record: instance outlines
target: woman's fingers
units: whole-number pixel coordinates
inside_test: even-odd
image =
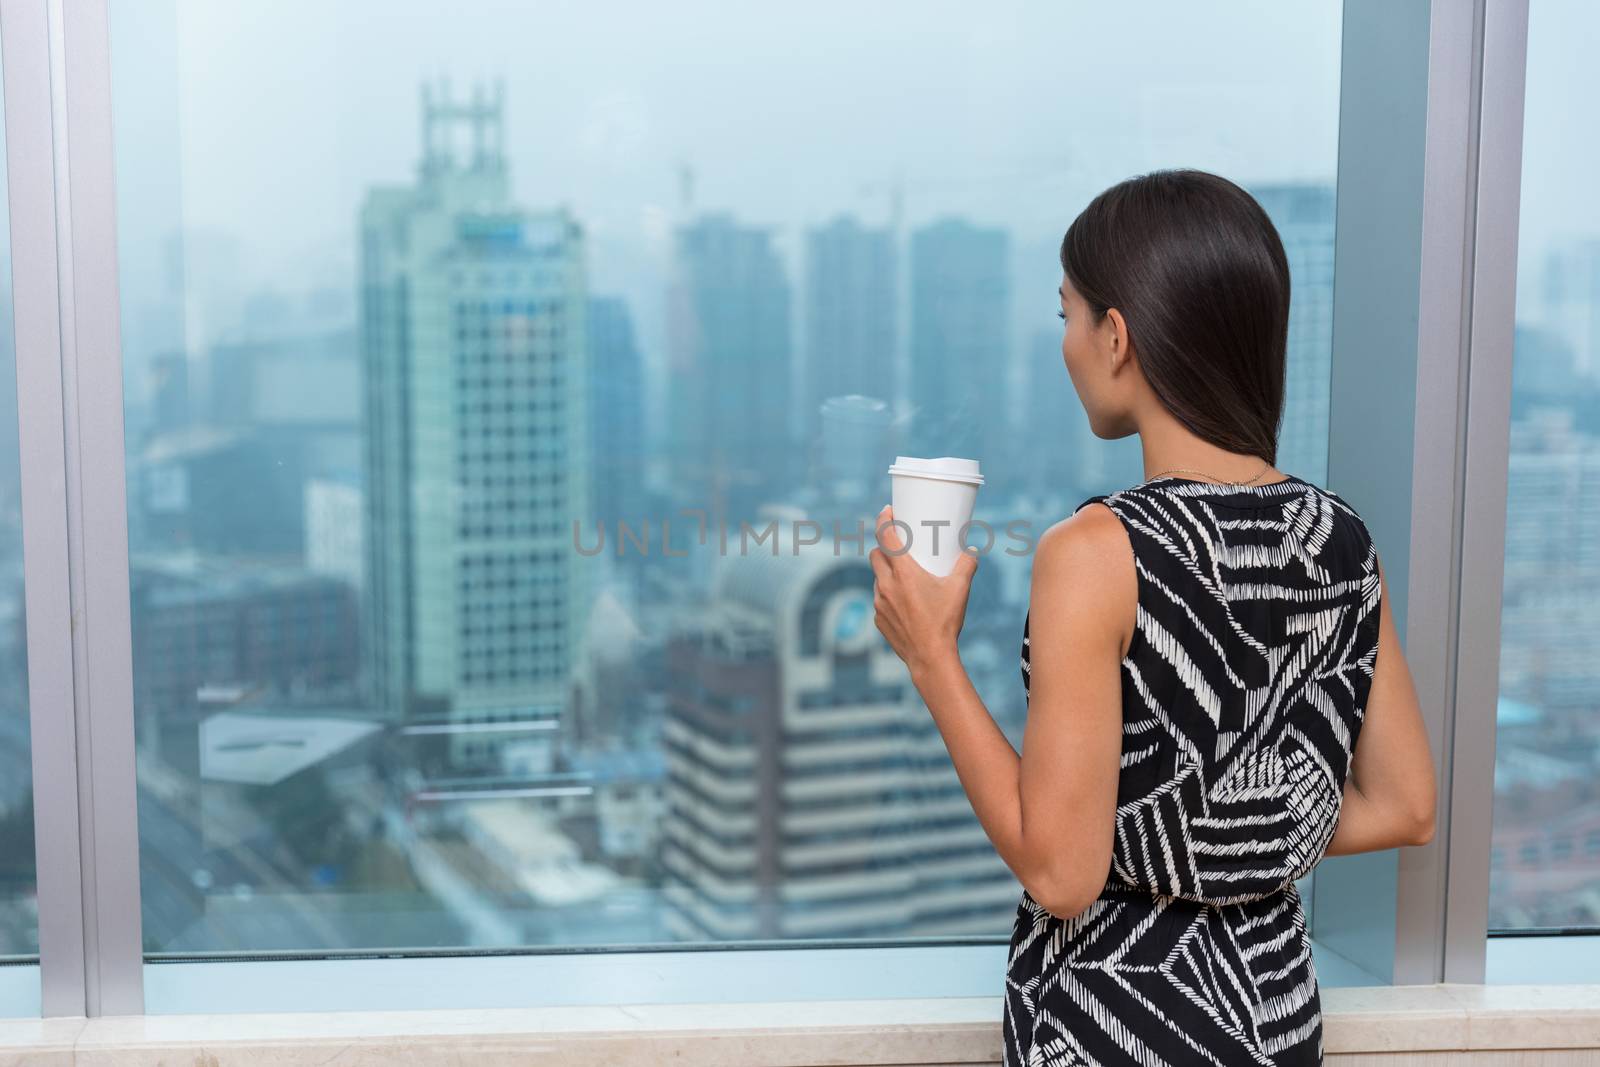
[[[899,529],[895,524],[891,505],[885,505],[879,512],[876,525],[876,533],[879,544],[889,553],[899,554],[904,546],[899,533]]]

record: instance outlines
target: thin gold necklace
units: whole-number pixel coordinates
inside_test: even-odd
[[[1255,476],[1247,481],[1239,482],[1230,481],[1196,470],[1184,468],[1176,468],[1162,472],[1145,480],[1145,484],[1158,480],[1169,475],[1182,473],[1199,475],[1216,483],[1227,485],[1249,486],[1255,483],[1271,469],[1271,463],[1267,462]]]

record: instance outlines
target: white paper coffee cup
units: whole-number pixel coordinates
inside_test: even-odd
[[[931,459],[899,456],[890,468],[893,516],[898,523],[897,534],[910,545],[907,554],[935,576],[946,576],[953,570],[961,552],[961,535],[971,519],[978,489],[984,482],[977,460],[951,457]]]

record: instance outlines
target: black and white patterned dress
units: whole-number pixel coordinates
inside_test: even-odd
[[[1319,861],[1332,837],[1376,659],[1380,590],[1375,549],[1361,518],[1336,495],[1297,478],[1247,488],[1167,477],[1083,503],[1102,502],[1120,517],[1131,539],[1138,579],[1137,629],[1121,666],[1123,743],[1111,873],[1102,895],[1081,914],[1067,921],[1047,913],[1025,891],[1017,911],[1007,969],[1003,1032],[1006,1067],[1319,1064],[1323,1061],[1320,998],[1297,881]],[[1023,631],[1022,676],[1029,683],[1028,618]]]

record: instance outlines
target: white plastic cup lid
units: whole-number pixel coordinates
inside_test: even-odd
[[[897,455],[895,463],[888,469],[891,475],[906,475],[965,482],[981,486],[984,481],[978,460],[954,457],[924,458]]]

